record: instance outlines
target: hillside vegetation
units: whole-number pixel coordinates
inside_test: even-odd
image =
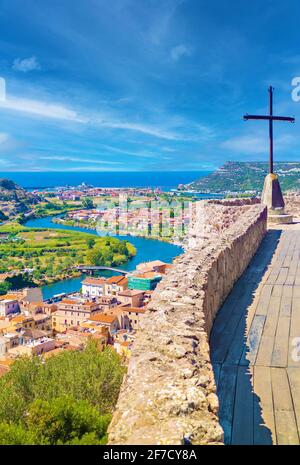
[[[184,186],[184,190],[191,190],[205,192],[211,192],[220,193],[253,191],[253,193],[260,193],[263,188],[264,178],[268,173],[269,167],[268,163],[260,162],[226,162],[222,167],[209,175],[198,179],[191,183]],[[274,164],[274,171],[279,175],[281,187],[283,191],[300,189],[300,162],[278,162]]]
[[[96,343],[91,341],[82,352],[66,351],[45,360],[40,357],[18,359],[12,366],[10,371],[0,378],[0,445],[35,444],[42,445],[75,444],[104,444],[106,440],[106,431],[111,418],[111,414],[115,405],[125,370],[117,353],[108,347],[101,353]]]
[[[136,253],[136,249],[129,242],[110,237],[100,237],[90,234],[76,231],[28,228],[14,222],[0,226],[0,273],[12,271],[16,272],[27,271],[32,274],[32,278],[36,284],[64,279],[77,273],[74,267],[83,264],[90,264],[110,266],[116,266],[125,263]]]

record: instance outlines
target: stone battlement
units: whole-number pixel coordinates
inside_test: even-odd
[[[209,336],[216,313],[234,285],[249,263],[266,232],[267,216],[266,208],[259,204],[253,203],[241,209],[238,203],[239,218],[220,234],[205,241],[201,240],[174,261],[174,265],[158,286],[149,305],[140,330],[136,338],[127,373],[122,386],[117,405],[109,431],[109,444],[222,444],[223,432],[218,420],[218,402],[214,377],[210,359]],[[194,225],[194,232],[197,227],[197,220]]]

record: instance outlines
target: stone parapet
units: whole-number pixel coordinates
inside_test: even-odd
[[[175,259],[174,265],[156,288],[143,320],[141,329],[136,337],[127,373],[123,383],[112,422],[109,428],[109,444],[115,444],[223,444],[223,432],[218,420],[218,401],[214,376],[210,360],[209,336],[216,313],[234,285],[245,269],[256,251],[266,231],[267,213],[266,208],[259,204],[253,204],[248,208],[243,210],[238,221],[234,222],[221,236],[199,244]]]

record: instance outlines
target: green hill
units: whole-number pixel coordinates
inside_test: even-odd
[[[260,193],[263,187],[264,178],[268,172],[269,167],[268,163],[260,162],[231,162],[229,161],[210,175],[200,178],[180,188],[186,190],[205,192],[211,193],[213,192],[217,193],[240,192],[251,191],[251,193]],[[283,191],[292,190],[300,190],[300,162],[278,162],[274,164],[274,171],[279,175],[281,187]]]
[[[21,187],[11,180],[4,178],[0,178],[0,221],[7,217],[11,217],[17,214],[26,212],[31,209],[31,207],[39,202],[38,196],[35,196]]]

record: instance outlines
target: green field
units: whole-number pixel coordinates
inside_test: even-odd
[[[63,230],[27,228],[15,222],[0,226],[0,273],[11,271],[22,272],[29,270],[36,284],[47,283],[73,276],[78,273],[74,267],[81,264],[89,264],[111,266],[119,266],[135,255],[136,249],[128,242],[109,237],[99,237],[87,233]]]

